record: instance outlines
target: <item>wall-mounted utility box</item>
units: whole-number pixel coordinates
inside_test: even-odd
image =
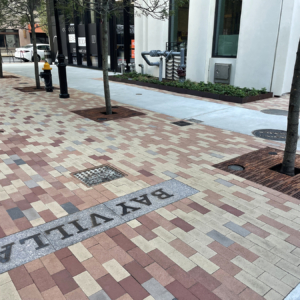
[[[232,64],[225,64],[217,63],[215,64],[214,81],[216,83],[221,83],[230,84],[231,68]]]

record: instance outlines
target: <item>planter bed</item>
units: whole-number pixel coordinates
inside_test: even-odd
[[[122,79],[115,76],[109,76],[109,80],[112,81],[124,83],[131,84],[163,90],[181,94],[185,94],[190,95],[201,97],[214,99],[228,102],[239,103],[241,104],[255,101],[264,99],[271,98],[273,97],[273,93],[269,92],[269,93],[262,94],[255,96],[240,97],[230,96],[223,95],[200,91],[195,90],[191,90],[177,87],[168,86],[156,84],[144,82],[132,80]]]

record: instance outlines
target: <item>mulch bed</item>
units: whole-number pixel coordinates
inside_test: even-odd
[[[214,167],[233,174],[269,188],[270,188],[300,200],[300,173],[292,177],[270,169],[282,163],[284,151],[268,147],[266,148],[260,149],[230,160],[214,165]],[[245,168],[243,171],[235,171],[228,169],[228,165],[239,165]],[[300,155],[296,155],[295,168],[300,169]]]
[[[1,77],[0,78],[1,79],[14,78],[19,78],[19,77],[11,75],[3,75],[5,76]]]
[[[115,120],[132,117],[145,115],[146,114],[133,110],[129,109],[125,107],[119,106],[112,106],[112,108],[113,114],[110,115],[106,115],[106,107],[94,108],[85,110],[81,110],[73,111],[72,112],[77,114],[81,116],[92,120],[100,123]]]
[[[25,87],[17,87],[13,88],[15,89],[22,92],[28,93],[37,92],[46,91],[44,87],[42,87],[39,89],[38,89],[34,86],[27,86]],[[53,87],[53,89],[59,89],[54,87]]]

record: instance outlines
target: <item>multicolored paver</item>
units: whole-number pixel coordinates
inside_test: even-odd
[[[23,82],[33,85],[33,81],[24,77],[0,80],[1,91],[0,104],[1,108],[0,127],[4,132],[0,134],[0,242],[16,234],[27,235],[27,229],[36,230],[53,222],[58,222],[90,210],[101,204],[109,205],[110,201],[173,180],[198,191],[163,207],[147,211],[142,215],[71,245],[18,266],[0,274],[0,299],[73,299],[117,299],[121,300],[157,299],[216,300],[239,299],[244,300],[263,299],[272,300],[283,299],[300,281],[300,237],[299,200],[213,167],[213,165],[267,146],[283,149],[282,144],[194,123],[189,126],[180,127],[171,123],[179,119],[133,107],[127,106],[146,115],[100,123],[78,116],[70,111],[104,106],[104,100],[97,96],[70,89],[71,99],[59,99],[57,89],[52,93],[38,92],[34,94],[23,93],[11,88]],[[128,175],[124,177],[99,185],[88,187],[74,177],[72,173],[104,164],[108,164]],[[253,109],[287,108],[287,96],[279,99],[265,100],[242,106]],[[4,264],[6,248],[0,248],[0,269]],[[35,243],[32,239],[23,243],[24,248],[29,243]]]

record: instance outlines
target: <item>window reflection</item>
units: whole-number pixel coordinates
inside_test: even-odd
[[[217,0],[216,14],[215,31],[213,52],[213,56],[218,57],[218,56],[229,57],[236,57],[238,48],[238,42],[240,25],[240,21],[242,6],[242,0]]]

